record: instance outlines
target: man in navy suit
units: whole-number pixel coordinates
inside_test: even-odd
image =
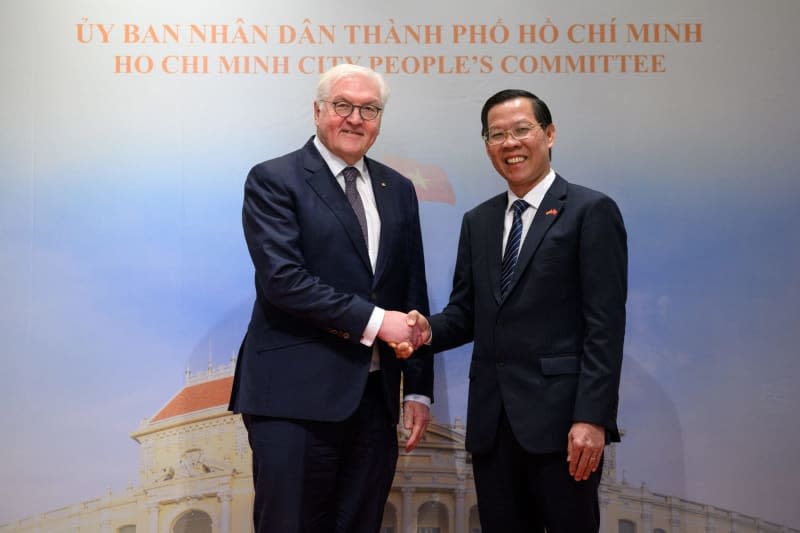
[[[464,214],[451,296],[443,312],[428,319],[411,312],[408,322],[419,327],[421,341],[430,344],[436,353],[474,340],[469,379],[466,449],[471,452],[483,533],[573,533],[597,532],[599,527],[598,494],[604,444],[620,440],[616,421],[624,336],[627,283],[627,236],[618,206],[606,195],[568,182],[550,168],[550,155],[557,134],[547,105],[529,91],[503,90],[488,99],[481,112],[484,146],[495,169],[506,181],[509,189]],[[398,347],[398,357],[408,356],[412,347],[402,342]]]
[[[411,431],[406,450],[415,448],[428,424],[433,381],[432,352],[422,350],[406,361],[398,360],[387,344],[410,339],[405,310],[427,308],[427,292],[417,199],[412,183],[392,169],[365,156],[378,136],[389,90],[380,75],[367,68],[342,64],[321,75],[312,109],[317,133],[301,149],[254,166],[246,179],[243,210],[244,234],[255,269],[256,301],[237,363],[230,409],[242,413],[253,454],[255,532],[377,533],[396,467],[401,375],[404,394],[403,424]]]

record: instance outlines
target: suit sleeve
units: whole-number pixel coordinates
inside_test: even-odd
[[[588,207],[581,227],[579,254],[579,266],[584,324],[583,354],[574,415],[574,420],[611,427],[616,417],[626,318],[627,272],[627,238],[621,214],[616,204],[610,198],[603,196]]]
[[[297,204],[297,192],[286,183],[294,176],[288,169],[284,172],[267,169],[263,164],[255,167],[250,171],[245,185],[243,209],[243,227],[248,249],[256,270],[257,283],[269,305],[310,325],[327,330],[331,329],[359,333],[350,336],[349,341],[357,344],[375,305],[358,295],[341,291],[323,281],[307,269],[301,246],[301,237],[304,224],[307,232],[313,231],[313,221],[303,221],[299,219]]]
[[[404,311],[416,309],[426,316],[429,314],[429,302],[424,260],[424,253],[420,223],[418,202],[414,188],[410,186],[409,207],[412,211],[411,222],[407,236],[411,253],[409,264],[409,270],[408,297]],[[407,360],[403,371],[404,375],[403,391],[404,395],[413,394],[425,395],[433,401],[433,381],[434,377],[433,364],[433,350],[427,346],[417,350],[411,358]]]
[[[457,347],[473,340],[474,328],[474,305],[475,299],[472,255],[471,250],[471,235],[468,213],[463,216],[459,240],[451,294],[447,305],[440,314],[435,315],[430,318],[433,337],[432,344],[434,351],[443,351]]]

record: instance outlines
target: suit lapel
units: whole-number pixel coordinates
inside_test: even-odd
[[[521,248],[511,284],[511,287],[508,292],[510,294],[533,257],[548,230],[560,215],[566,199],[566,181],[556,174],[556,179],[548,190],[536,212],[530,228]]]
[[[309,185],[330,209],[343,226],[348,237],[367,268],[371,270],[371,266],[366,245],[364,241],[359,222],[342,189],[310,140],[306,145],[304,153],[304,166],[306,173],[306,180]]]
[[[502,256],[502,244],[505,214],[508,200],[507,193],[502,193],[491,200],[489,204],[486,218],[483,226],[484,234],[483,241],[487,251],[488,279],[493,291],[494,296],[498,304],[501,302],[500,283]]]
[[[392,191],[391,182],[380,171],[377,165],[371,164],[371,160],[364,158],[369,172],[375,200],[381,223],[381,228],[378,253],[373,281],[373,286],[377,285],[390,263],[392,251],[396,249],[394,241],[397,237],[396,227],[398,218],[396,201]]]

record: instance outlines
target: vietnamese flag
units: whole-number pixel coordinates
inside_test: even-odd
[[[382,158],[383,162],[412,181],[415,187],[418,199],[422,201],[441,202],[455,205],[455,196],[451,185],[444,170],[440,166],[429,164],[424,164],[411,159],[394,156],[386,156]]]

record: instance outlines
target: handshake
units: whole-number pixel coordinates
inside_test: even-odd
[[[385,311],[384,318],[378,333],[378,337],[394,349],[396,356],[401,359],[406,359],[411,356],[416,349],[430,341],[432,332],[428,320],[415,309],[407,314],[397,311]]]

